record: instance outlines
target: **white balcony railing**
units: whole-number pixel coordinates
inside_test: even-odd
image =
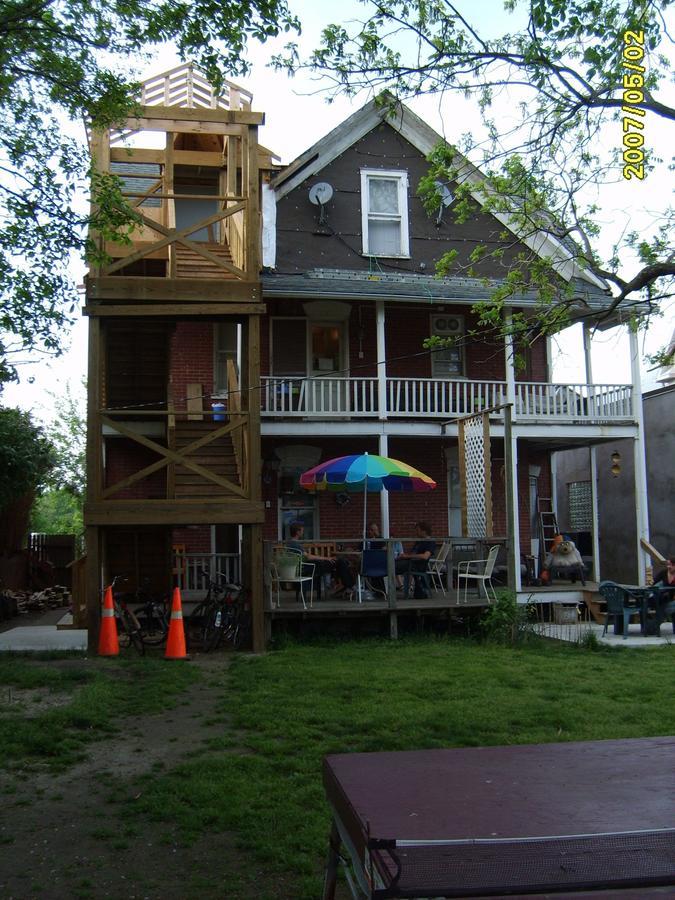
[[[240,558],[238,554],[200,554],[190,553],[186,554],[176,553],[173,559],[173,567],[176,586],[185,592],[206,593],[209,580],[236,584],[240,583]]]
[[[376,416],[378,411],[376,378],[352,378],[324,377],[312,378],[292,378],[266,377],[262,378],[262,411],[264,415],[277,416],[360,416],[371,417]]]
[[[371,418],[380,417],[377,378],[294,378],[262,377],[262,416],[269,417],[310,418],[356,417]],[[532,382],[516,382],[514,418],[520,421],[545,421],[604,422],[625,421],[633,418],[631,385],[615,385],[559,384]],[[499,381],[450,381],[416,378],[386,378],[386,408],[381,418],[451,419],[506,403],[506,383]]]

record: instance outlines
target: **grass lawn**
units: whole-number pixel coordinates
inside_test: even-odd
[[[7,655],[0,659],[0,769],[47,767],[60,770],[84,758],[86,745],[115,733],[120,717],[160,711],[200,675],[196,670],[183,666],[168,666],[161,660],[119,659],[114,662],[47,654],[43,656],[19,657]]]
[[[671,734],[675,731],[675,704],[672,691],[673,648],[606,651],[536,642],[516,648],[451,640],[418,639],[395,642],[368,641],[317,645],[292,645],[262,657],[239,656],[227,672],[211,676],[211,688],[222,691],[223,733],[189,761],[166,773],[145,778],[139,800],[128,804],[123,814],[138,824],[139,818],[162,823],[185,843],[218,830],[232,832],[243,852],[279,889],[266,893],[263,885],[258,897],[315,898],[320,895],[320,879],[329,821],[321,783],[321,759],[327,753],[621,738]]]

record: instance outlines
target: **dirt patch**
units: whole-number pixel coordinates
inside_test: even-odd
[[[68,691],[59,692],[44,688],[24,688],[8,685],[0,687],[0,715],[19,713],[24,717],[31,718],[50,710],[68,704],[72,699],[72,692]]]
[[[221,702],[228,661],[226,653],[195,660],[206,678],[182,692],[175,707],[162,714],[127,718],[119,722],[119,734],[90,746],[85,760],[63,773],[35,772],[5,775],[0,785],[3,794],[0,821],[0,895],[11,900],[67,900],[93,898],[146,898],[150,900],[188,900],[268,898],[293,898],[293,891],[277,883],[265,886],[265,874],[253,867],[236,847],[233,835],[219,833],[205,836],[189,847],[170,824],[134,822],[122,814],[122,802],[134,797],[144,773],[167,769],[193,756],[209,739],[233,732],[218,706]],[[68,665],[69,661],[53,660],[48,665]],[[35,702],[24,696],[22,702]]]

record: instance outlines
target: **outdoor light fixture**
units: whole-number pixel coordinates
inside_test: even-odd
[[[615,450],[611,455],[611,473],[613,477],[618,477],[621,471],[621,454]]]

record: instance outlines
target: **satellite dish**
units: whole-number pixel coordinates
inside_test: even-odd
[[[331,185],[322,181],[312,186],[309,191],[309,199],[312,204],[323,206],[329,202],[333,195],[333,189]]]
[[[440,196],[441,201],[439,207],[436,223],[437,226],[440,226],[442,220],[443,210],[451,205],[454,200],[454,196],[450,190],[447,184],[435,180],[435,186]]]

